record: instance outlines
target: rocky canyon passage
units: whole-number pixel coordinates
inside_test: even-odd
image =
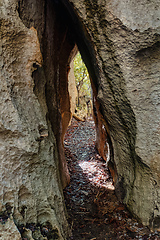
[[[118,0],[0,0],[0,7],[0,240],[49,240],[53,239],[66,240],[69,236],[72,228],[72,239],[143,239],[159,240],[160,222],[160,50],[160,0]],[[78,122],[74,121],[69,128],[64,142],[65,133],[75,110],[71,101],[75,96],[74,86],[73,59],[79,50],[88,71],[93,92],[93,115],[96,128],[96,145],[93,121]],[[110,147],[110,159],[108,166],[114,181],[114,187],[105,163],[101,158],[105,159],[106,154],[104,146],[107,141]],[[131,217],[127,209],[141,222],[143,226]],[[63,143],[66,150],[66,158],[64,152]],[[95,145],[100,155],[95,151]]]
[[[153,232],[149,231],[149,229],[136,221],[130,214],[123,204],[118,201],[115,195],[112,179],[106,164],[96,151],[94,143],[95,137],[94,121],[79,122],[73,119],[71,124],[66,134],[64,143],[65,147],[65,152],[71,177],[71,182],[67,188],[64,191],[66,206],[68,211],[70,226],[72,230],[72,235],[69,239],[79,240],[86,239],[94,240],[123,239],[139,239],[143,240],[152,239],[156,240],[160,239],[160,235],[157,231]]]

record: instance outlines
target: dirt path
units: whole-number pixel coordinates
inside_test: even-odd
[[[72,237],[69,239],[79,240],[88,239],[92,240],[125,239],[157,240],[160,239],[160,234],[156,231],[152,232],[146,227],[144,227],[131,217],[130,213],[126,210],[124,205],[118,202],[114,192],[114,187],[112,183],[112,179],[104,161],[98,154],[95,148],[95,134],[94,123],[93,121],[77,122],[76,120],[72,120],[72,124],[68,129],[65,139],[65,151],[71,178],[70,184],[64,191],[65,200],[69,217],[69,221],[72,231]]]

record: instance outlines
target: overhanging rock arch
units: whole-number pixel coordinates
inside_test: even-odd
[[[66,89],[68,58],[75,44],[77,44],[91,76],[99,104],[98,108],[103,118],[103,122],[109,134],[109,138],[113,147],[113,158],[110,163],[110,167],[114,166],[112,173],[116,173],[115,185],[118,196],[143,223],[152,227],[158,228],[160,216],[159,209],[159,168],[159,123],[155,117],[159,119],[158,100],[159,87],[158,83],[160,59],[159,49],[158,19],[153,23],[148,22],[148,29],[136,19],[134,27],[130,17],[120,10],[124,7],[109,1],[78,1],[38,0],[34,2],[30,0],[24,1],[10,0],[1,4],[1,39],[2,49],[1,53],[3,61],[1,65],[1,123],[0,127],[1,133],[2,165],[1,178],[2,190],[0,194],[1,202],[0,210],[1,216],[5,216],[4,220],[5,224],[1,226],[2,234],[11,238],[17,234],[17,239],[21,239],[16,227],[17,225],[23,237],[30,234],[29,227],[31,223],[37,227],[36,232],[40,237],[46,225],[50,227],[55,236],[64,240],[68,234],[68,230],[62,193],[62,186],[69,182],[69,177],[62,150],[61,137],[61,115],[59,89],[60,81]],[[133,15],[140,4],[136,3],[134,10],[130,5],[126,5]],[[148,115],[150,122],[145,121]],[[153,6],[157,3],[153,1]]]
[[[150,149],[153,155],[147,159],[139,150],[141,147],[137,146],[138,142],[141,146],[141,143],[136,138],[140,138],[141,127],[144,128],[148,126],[145,122],[144,127],[138,123],[143,119],[144,112],[138,111],[144,107],[137,109],[133,101],[134,97],[131,93],[136,92],[132,78],[128,79],[128,73],[123,64],[127,64],[132,57],[131,66],[133,67],[138,57],[142,58],[143,50],[147,55],[151,54],[154,63],[156,56],[155,52],[159,49],[159,38],[155,30],[150,31],[150,39],[146,39],[148,34],[145,30],[144,32],[128,28],[110,12],[111,10],[109,4],[105,1],[99,2],[89,2],[85,1],[80,3],[75,1],[67,2],[69,1],[61,1],[69,15],[71,25],[76,33],[76,39],[77,43],[90,74],[95,88],[95,95],[99,102],[98,107],[103,119],[103,123],[108,131],[111,147],[113,147],[112,158],[109,165],[115,176],[115,185],[117,194],[120,200],[124,202],[128,207],[143,223],[152,227],[158,226],[159,218],[159,208],[155,199],[159,198],[157,182],[158,181],[157,174],[152,167],[153,156],[155,153],[156,163],[158,158],[159,150],[155,151]],[[158,143],[159,135],[157,131],[158,125],[156,121],[152,124],[156,126],[156,134],[155,138]],[[151,108],[155,113],[158,106],[153,105],[148,108],[149,112]],[[151,70],[146,77],[156,75]],[[148,143],[144,143],[142,138],[142,143],[148,148]],[[121,57],[125,59],[121,64]],[[139,99],[140,105],[144,103]],[[138,47],[134,42],[139,42]],[[145,86],[147,92],[149,87]],[[122,47],[122,53],[119,52]],[[154,84],[157,85],[157,79]],[[79,14],[75,13],[76,9]],[[130,46],[132,40],[134,41]],[[155,63],[159,66],[158,62]]]

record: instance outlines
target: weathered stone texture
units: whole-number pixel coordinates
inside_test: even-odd
[[[8,221],[4,224],[0,224],[0,240],[12,240],[10,239],[15,240],[20,240],[22,239],[20,234],[16,226],[15,225],[14,221],[10,219],[8,219]]]
[[[159,179],[160,173],[160,142],[159,125],[160,113],[159,104],[160,100],[159,75],[160,59],[159,55],[160,47],[159,40],[160,20],[159,16],[160,12],[159,2],[155,1],[107,1],[103,0],[95,1],[77,1],[71,0],[89,34],[91,40],[95,46],[95,52],[100,72],[99,77],[98,98],[101,104],[101,110],[106,121],[113,147],[114,160],[118,176],[116,186],[117,195],[126,203],[130,210],[142,220],[147,225],[154,224],[154,219],[160,218],[160,197],[159,193],[160,185]],[[157,219],[155,224],[157,227]]]
[[[17,240],[20,236],[17,230],[17,226],[21,232],[22,237],[26,236],[30,239],[45,239],[40,232],[48,223],[55,238],[66,239],[68,234],[68,229],[62,192],[62,187],[69,181],[69,177],[62,146],[62,116],[64,112],[70,113],[70,98],[68,88],[68,67],[70,63],[72,51],[76,43],[88,68],[90,74],[95,97],[98,102],[98,108],[103,120],[111,150],[110,166],[114,167],[111,172],[116,173],[115,184],[117,195],[144,224],[158,228],[160,224],[160,152],[160,127],[159,123],[160,115],[159,87],[160,73],[160,16],[159,1],[142,1],[72,0],[68,1],[34,0],[19,1],[13,0],[1,0],[0,5],[0,120],[0,157],[1,163],[0,180],[0,216],[8,219],[0,229],[2,229],[1,237],[6,239],[13,234],[17,234]],[[33,235],[28,228],[30,223],[37,227]]]
[[[62,141],[62,145],[63,145],[65,133],[66,133],[67,129],[71,122],[72,117],[75,112],[76,107],[76,103],[77,91],[75,82],[74,69],[74,60],[72,59],[70,63],[68,61],[68,71],[67,69],[68,77],[67,75],[68,79],[64,82],[68,83],[66,84],[66,88],[63,90],[65,90],[61,96],[62,96],[61,108],[62,124],[62,135],[61,137]],[[75,54],[72,55],[75,56]],[[63,102],[64,100],[65,104]]]
[[[64,239],[67,235],[67,224],[63,200],[61,183],[59,173],[58,153],[57,142],[51,126],[50,120],[46,117],[48,113],[44,86],[46,83],[42,67],[42,56],[37,32],[31,23],[29,27],[24,25],[18,14],[16,1],[1,1],[0,6],[0,66],[0,113],[0,147],[1,151],[0,190],[0,198],[1,204],[0,215],[2,220],[8,218],[7,222],[0,228],[4,231],[3,239],[9,239],[8,235],[13,239],[20,239],[18,233],[12,238],[17,230],[15,223],[21,231],[23,237],[27,236],[31,240],[31,231],[24,228],[30,223],[44,227],[49,223],[51,229],[58,239]],[[45,239],[38,228],[33,233],[39,235],[39,239]],[[38,1],[32,7],[32,13],[37,11]],[[41,73],[38,84],[36,84],[36,77],[37,71]],[[9,220],[13,217],[14,220]]]
[[[148,29],[151,28],[156,28],[158,33],[160,33],[160,10],[159,12],[160,1],[158,0],[151,0],[153,1],[147,0],[141,0],[137,2],[136,0],[126,0],[122,1],[114,0],[109,0],[105,2],[111,12],[118,18],[122,21],[124,25],[133,30],[137,29],[143,32],[143,31]],[[99,0],[98,3],[102,2],[103,1]]]
[[[70,105],[71,113],[74,114],[76,106],[76,102],[77,92],[75,81],[74,70],[74,61],[72,60],[70,64],[70,71],[68,77],[69,84],[68,86],[70,98],[71,106]]]

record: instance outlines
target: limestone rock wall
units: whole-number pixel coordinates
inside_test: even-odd
[[[66,77],[65,78],[61,78],[60,89],[61,108],[62,124],[62,133],[61,137],[62,141],[62,145],[63,145],[64,137],[68,127],[71,121],[72,117],[73,113],[74,114],[76,106],[76,102],[77,92],[75,80],[74,71],[74,58],[78,51],[77,47],[75,44],[74,48],[72,44],[73,49],[69,48],[70,51],[68,52],[71,54],[67,55],[66,63],[68,63],[66,67],[65,68],[65,73],[64,73]],[[65,51],[66,46],[65,45],[64,52],[66,56],[66,49]]]
[[[56,239],[65,239],[68,234],[68,227],[63,199],[62,186],[62,180],[60,176],[60,165],[65,179],[64,165],[58,159],[62,159],[59,150],[60,139],[58,142],[58,136],[60,133],[58,121],[60,116],[57,97],[56,80],[52,82],[58,76],[57,66],[58,62],[53,62],[54,49],[50,51],[53,46],[52,37],[55,33],[54,24],[54,16],[51,2],[39,1],[18,1],[12,0],[6,1],[4,0],[0,2],[0,113],[0,161],[0,216],[1,220],[0,227],[2,234],[0,231],[1,239],[21,239],[20,235],[29,239],[44,239],[51,235]],[[46,28],[45,23],[50,21],[51,16],[53,25],[50,26],[54,30],[51,32]],[[48,8],[48,20],[45,15]],[[48,234],[43,230],[48,227]],[[42,40],[45,35],[46,41]]]
[[[76,42],[90,74],[95,96],[98,102],[98,107],[101,114],[111,148],[111,156],[110,165],[115,176],[115,185],[117,195],[142,222],[150,227],[159,228],[160,224],[160,180],[159,123],[160,113],[159,104],[160,48],[159,1],[142,1],[93,0],[58,0],[1,0],[0,6],[0,115],[0,148],[1,152],[0,191],[0,198],[1,238],[8,238],[14,234],[18,240],[21,236],[30,239],[44,239],[51,237],[44,234],[44,227],[50,229],[49,234],[58,239],[66,239],[69,233],[63,198],[62,189],[69,181],[69,176],[64,156],[62,144],[62,113],[70,110],[70,99],[68,90],[68,64]]]
[[[99,76],[95,77],[98,84],[97,89],[97,96],[101,106],[101,110],[106,122],[106,128],[109,128],[109,134],[112,142],[114,159],[118,176],[116,186],[117,194],[122,201],[127,204],[128,208],[146,224],[155,227],[160,226],[160,183],[159,179],[160,173],[160,136],[159,127],[160,111],[159,106],[160,100],[159,96],[160,92],[159,82],[160,70],[160,57],[159,53],[160,49],[160,8],[159,1],[115,1],[100,0],[94,1],[78,1],[70,0],[84,25],[95,48],[95,53],[99,72]],[[84,59],[91,75],[93,70],[84,53]]]
[[[75,81],[74,68],[74,58],[76,55],[78,51],[77,46],[75,46],[75,48],[73,52],[72,53],[72,58],[70,64],[70,68],[68,76],[68,87],[70,99],[70,107],[72,115],[73,115],[75,111],[76,105],[77,90]]]

